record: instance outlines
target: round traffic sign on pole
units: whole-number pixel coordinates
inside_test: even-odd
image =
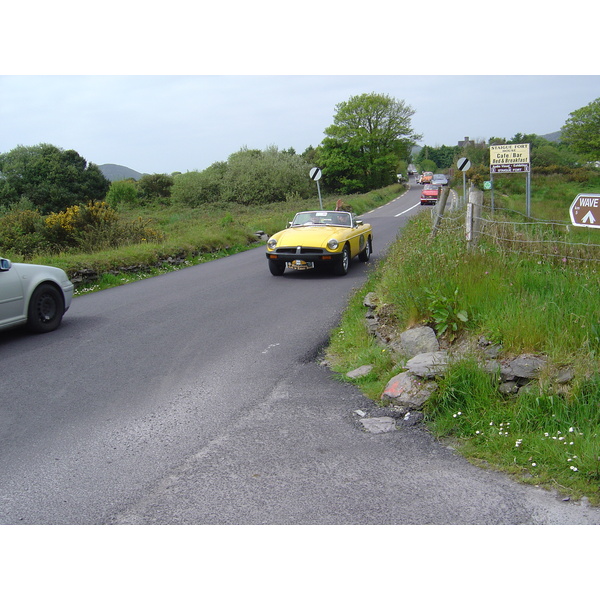
[[[462,158],[458,159],[457,166],[460,171],[465,171],[469,170],[471,166],[471,162],[467,158]]]
[[[322,199],[321,197],[320,188],[318,180],[320,179],[322,174],[321,169],[317,167],[313,167],[309,172],[310,178],[316,182],[321,210],[323,209]]]

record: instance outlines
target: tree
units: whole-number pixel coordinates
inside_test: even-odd
[[[600,98],[598,98],[586,106],[572,112],[561,130],[561,141],[571,146],[573,150],[592,160],[598,160],[600,157]]]
[[[172,176],[164,174],[152,174],[150,175],[144,175],[138,180],[137,185],[139,194],[143,199],[148,200],[162,199],[169,198],[171,194],[171,187],[173,186],[174,180]]]
[[[303,198],[308,198],[313,190],[309,176],[310,166],[300,155],[279,151],[276,146],[270,146],[263,151],[244,148],[228,157],[226,172],[221,190],[222,200],[244,204],[264,204],[285,201],[288,194],[297,193]]]
[[[411,148],[420,137],[415,134],[411,127],[411,120],[414,110],[403,102],[381,94],[371,93],[352,97],[346,102],[338,103],[333,123],[325,131],[326,137],[322,144],[323,150],[321,154],[323,173],[329,187],[345,192],[365,191],[388,185],[396,181],[397,164],[401,160],[409,160]]]
[[[112,182],[106,196],[106,200],[110,206],[115,208],[122,204],[132,206],[136,205],[138,202],[138,194],[136,182],[132,179],[126,179]]]
[[[215,163],[202,172],[192,172],[176,176],[172,190],[173,201],[196,207],[207,203],[230,202],[247,205],[254,204],[264,204],[285,201],[288,196],[295,194],[307,199],[314,192],[313,183],[310,179],[309,173],[311,165],[301,156],[289,150],[279,151],[277,147],[272,146],[264,150],[243,148],[229,156],[228,161]]]
[[[431,170],[433,169],[423,167],[423,162],[427,160],[433,161],[436,166],[434,170],[443,169],[448,169],[453,166],[458,149],[458,146],[447,146],[443,145],[435,148],[430,146],[425,145],[421,149],[419,153],[415,158],[415,162],[421,166],[423,170]]]
[[[187,172],[174,177],[174,183],[171,191],[171,195],[173,202],[182,204],[193,207],[197,207],[204,204],[217,203],[221,200],[221,190],[227,170],[227,163],[220,161],[213,164],[206,169],[200,172],[196,171]]]
[[[42,144],[35,146],[19,146],[5,154],[0,154],[0,204],[9,205],[26,198],[43,213],[62,210],[66,207],[84,202],[104,199],[109,188],[110,184],[96,165],[89,163],[74,150],[63,150],[49,144]]]

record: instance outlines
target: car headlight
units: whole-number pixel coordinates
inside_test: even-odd
[[[277,240],[273,238],[270,238],[267,243],[267,247],[269,250],[273,250],[276,248],[277,244]]]
[[[327,243],[327,245],[328,249],[332,250],[336,250],[338,248],[339,244],[337,240],[335,239],[330,239]]]

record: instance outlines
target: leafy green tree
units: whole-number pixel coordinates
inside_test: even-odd
[[[315,148],[311,145],[303,152],[301,156],[305,159],[306,162],[312,165],[319,164],[320,148]]]
[[[228,202],[248,205],[253,204],[262,204],[285,201],[289,195],[294,194],[304,198],[310,197],[315,191],[309,176],[311,165],[291,148],[280,152],[277,147],[272,146],[263,151],[244,147],[229,156],[227,162],[215,163],[204,171],[187,173],[175,177],[172,192],[172,200],[191,206],[199,206],[207,203]]]
[[[138,204],[138,192],[136,182],[132,179],[126,179],[112,182],[106,196],[106,201],[110,206],[115,208],[121,205],[126,205],[133,206]]]
[[[578,167],[578,156],[568,149],[570,148],[551,143],[549,143],[532,149],[531,154],[531,161],[532,167],[549,167],[553,166],[564,167]]]
[[[103,200],[111,184],[96,165],[89,163],[74,150],[63,150],[49,144],[42,144],[35,146],[19,146],[8,152],[0,155],[0,204],[9,205],[26,198],[43,213],[61,210],[68,206],[84,201]]]
[[[337,105],[333,124],[324,130],[327,137],[323,140],[321,157],[324,179],[328,188],[347,193],[365,191],[388,185],[396,181],[396,171],[399,160],[409,160],[411,147],[420,137],[415,134],[411,127],[411,120],[414,110],[403,102],[382,94],[371,93],[352,97],[346,102],[342,102]]]
[[[434,147],[426,146],[422,147],[415,160],[418,164],[422,164],[426,159],[434,162],[436,166],[434,170],[441,170],[448,169],[453,166],[458,149],[458,146],[447,146],[443,145],[439,147]],[[422,169],[425,170],[432,170],[430,169]]]
[[[433,160],[429,159],[424,159],[419,162],[420,170],[422,172],[428,171],[429,172],[435,172],[439,169],[437,165]]]
[[[152,174],[150,175],[144,175],[138,180],[137,184],[138,192],[141,198],[148,201],[151,200],[171,198],[171,187],[173,186],[174,180],[172,176],[164,174]]]
[[[586,106],[572,112],[561,130],[561,140],[572,147],[575,151],[592,160],[596,160],[600,159],[600,98],[598,98]]]
[[[206,169],[200,172],[194,171],[185,173],[175,176],[173,186],[171,189],[171,197],[173,202],[182,204],[193,207],[197,207],[205,204],[221,202],[221,191],[227,168],[227,163],[222,161],[214,163]]]
[[[222,200],[244,204],[263,204],[284,201],[289,194],[295,193],[306,199],[313,192],[309,175],[310,166],[301,156],[287,152],[280,152],[276,146],[270,146],[265,151],[243,148],[238,152],[231,155],[228,159],[226,172],[221,190]]]

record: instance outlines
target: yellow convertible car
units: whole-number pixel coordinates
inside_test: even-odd
[[[351,259],[357,256],[361,262],[368,262],[372,249],[373,238],[371,225],[361,222],[352,212],[319,210],[298,212],[287,228],[271,236],[267,243],[266,255],[270,271],[275,276],[282,276],[285,269],[304,270],[330,264],[337,275],[345,275],[348,271]]]

